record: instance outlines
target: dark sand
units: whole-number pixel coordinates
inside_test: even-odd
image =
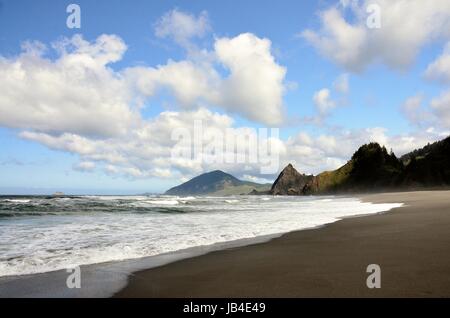
[[[128,285],[115,297],[354,297],[450,297],[450,191],[426,191],[367,195],[362,199],[372,202],[403,202],[406,206],[392,210],[388,213],[342,220],[321,228],[290,233],[266,243],[214,252],[201,256],[183,260],[160,267],[142,271],[130,276]],[[381,265],[381,289],[370,289],[366,288],[367,265],[372,263]]]

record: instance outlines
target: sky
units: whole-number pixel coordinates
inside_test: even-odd
[[[139,1],[100,0],[96,1],[50,1],[0,0],[0,194],[46,194],[58,191],[75,194],[133,194],[162,192],[203,172],[220,169],[248,181],[271,182],[287,163],[291,162],[301,172],[311,174],[338,168],[365,142],[379,142],[398,156],[450,135],[450,2],[446,0],[427,2],[420,0],[260,1]],[[235,147],[225,148],[229,139],[235,143]],[[66,10],[70,4],[77,4],[77,10]],[[263,144],[268,145],[269,152],[264,152]],[[255,159],[249,154],[256,150]]]

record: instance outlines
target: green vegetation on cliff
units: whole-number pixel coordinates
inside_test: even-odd
[[[403,166],[400,160],[392,153],[388,153],[385,147],[381,147],[378,143],[371,143],[362,146],[355,152],[350,161],[337,170],[324,172],[314,177],[312,181],[306,185],[303,192],[307,194],[320,193],[330,193],[350,191],[369,191],[373,189],[386,188],[394,186],[398,181],[403,170]]]
[[[435,187],[450,186],[450,137],[447,138],[427,146],[421,149],[416,150],[402,157],[403,162],[406,162],[406,166],[402,175],[402,181],[404,185],[409,185],[413,187]]]
[[[326,171],[321,173],[313,178],[304,188],[303,193],[307,194],[320,193],[334,192],[339,190],[340,186],[347,183],[350,173],[353,168],[353,162],[349,160],[345,165],[338,169],[333,171]]]

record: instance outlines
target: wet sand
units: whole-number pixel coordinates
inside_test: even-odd
[[[404,207],[394,209],[387,213],[347,219],[320,228],[289,233],[265,243],[213,252],[197,257],[186,259],[156,268],[141,271],[130,275],[128,285],[114,297],[450,297],[450,191],[423,191],[364,195],[363,200],[378,203],[405,203]],[[366,269],[369,264],[378,264],[381,268],[381,289],[369,289],[366,285]]]

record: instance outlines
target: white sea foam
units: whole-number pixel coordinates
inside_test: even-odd
[[[175,200],[155,200],[151,201],[145,201],[151,204],[158,205],[175,205],[179,204],[179,201]]]
[[[185,197],[176,197],[183,200],[184,201],[189,201],[196,200],[197,198],[193,196],[189,196]]]
[[[52,215],[0,218],[0,276],[29,274],[57,270],[79,265],[138,258],[166,253],[197,246],[201,246],[247,238],[284,233],[318,226],[333,222],[344,217],[376,213],[389,210],[403,204],[375,204],[363,202],[354,198],[275,197],[247,196],[214,198],[195,197],[111,197],[87,197],[47,204],[56,204],[55,212],[62,208],[71,209],[69,213]],[[38,206],[44,201],[29,200]],[[98,209],[93,208],[97,202],[103,202]],[[189,204],[177,204],[183,201],[190,201]]]
[[[28,203],[32,201],[28,199],[4,199],[6,200],[2,200],[6,202],[19,203],[17,204],[24,203]]]

